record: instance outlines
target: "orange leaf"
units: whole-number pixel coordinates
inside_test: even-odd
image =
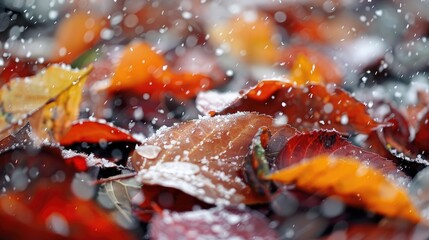
[[[102,140],[109,142],[120,141],[139,142],[131,136],[126,130],[116,127],[110,124],[99,122],[101,121],[81,120],[80,121],[74,122],[69,130],[60,140],[60,144],[64,146],[79,142],[98,143]]]
[[[142,42],[134,42],[126,47],[112,78],[109,88],[110,92],[126,91],[130,91],[138,93],[148,93],[153,97],[159,97],[160,93],[170,92],[177,97],[186,98],[194,98],[199,91],[212,87],[212,78],[204,74],[186,72],[182,73],[178,73],[171,71],[168,62],[164,59],[162,55],[156,53],[149,44]]]
[[[82,12],[77,12],[72,14],[69,18],[64,18],[61,22],[55,35],[55,44],[52,62],[59,62],[70,63],[77,58],[77,57],[88,49],[94,46],[100,39],[100,33],[103,28],[107,26],[107,21],[100,17]]]
[[[314,192],[329,196],[337,196],[350,205],[363,207],[371,211],[390,217],[397,217],[407,219],[414,222],[418,222],[421,218],[405,190],[399,187],[386,178],[381,172],[365,165],[354,159],[350,158],[335,158],[322,155],[278,171],[268,176],[267,179],[277,181],[286,184],[296,184],[297,187],[308,192]]]
[[[289,76],[292,81],[299,85],[304,85],[308,83],[319,83],[321,84],[325,82],[325,80],[320,71],[305,55],[299,54],[295,60]]]
[[[133,42],[126,47],[118,64],[114,72],[109,90],[113,91],[126,90],[131,90],[141,92],[152,93],[162,88],[163,84],[163,79],[167,79],[170,74],[168,68],[164,71],[162,68],[167,64],[163,57],[155,52],[149,44],[142,42]]]

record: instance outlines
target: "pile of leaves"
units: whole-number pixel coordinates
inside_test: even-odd
[[[358,25],[348,2],[332,1],[333,13],[325,3],[293,3],[264,6],[248,4],[251,10],[241,11],[227,4],[234,16],[212,25],[208,24],[209,16],[201,19],[191,17],[224,7],[225,3],[214,5],[197,4],[190,12],[178,13],[176,3],[161,2],[157,4],[143,5],[118,23],[101,14],[86,14],[83,8],[62,19],[53,38],[55,51],[44,61],[14,61],[13,51],[7,52],[0,75],[0,225],[0,235],[7,239],[343,239],[429,238],[429,143],[428,81],[413,88],[413,83],[401,83],[407,70],[412,81],[425,66],[404,67],[396,55],[392,64],[382,69],[389,56],[369,54],[365,60],[355,58],[353,67],[345,59],[333,60],[332,54],[345,38],[350,50],[360,45],[354,33],[345,34],[342,28]],[[149,35],[138,36],[130,27],[135,22],[147,33],[154,29],[171,27],[171,42],[155,45]],[[417,21],[410,30],[397,38],[405,43],[410,32],[424,36],[419,27],[428,25]],[[391,96],[376,97],[377,89],[390,89],[392,84],[404,88]],[[285,48],[272,37],[285,32],[290,40]],[[108,30],[120,28],[120,34],[107,40],[99,38]],[[395,101],[397,93],[414,97],[417,101]],[[261,67],[280,73],[269,77],[260,75]],[[361,26],[353,31],[370,35],[372,29]],[[387,12],[394,2],[376,5]],[[153,13],[161,13],[159,19],[151,21]],[[85,25],[85,29],[75,30],[75,25]],[[344,69],[341,63],[353,69]]]

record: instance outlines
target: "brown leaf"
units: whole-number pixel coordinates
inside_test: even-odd
[[[205,118],[183,123],[170,128],[160,130],[153,136],[145,141],[135,151],[132,158],[134,168],[139,171],[138,179],[144,184],[157,185],[178,189],[203,201],[210,204],[235,205],[242,203],[248,204],[264,202],[266,199],[257,195],[243,180],[243,166],[253,137],[260,127],[266,126],[273,134],[281,129],[273,126],[273,121],[271,117],[254,113],[238,113],[238,114],[218,116],[211,118]],[[286,136],[291,137],[296,131],[288,126],[284,126]]]
[[[235,113],[241,111],[255,111],[260,113],[279,117],[277,118],[282,119],[282,113],[285,122],[301,130],[326,129],[334,129],[344,134],[355,133],[368,133],[372,130],[384,125],[373,120],[367,112],[365,105],[360,102],[343,90],[336,87],[313,84],[308,84],[302,87],[293,85],[289,83],[274,80],[261,82],[253,88],[245,93],[230,106],[219,112],[219,114]]]

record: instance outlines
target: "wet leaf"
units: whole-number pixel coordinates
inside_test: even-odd
[[[69,130],[60,140],[60,144],[65,146],[71,144],[84,142],[91,143],[99,143],[100,141],[111,142],[119,141],[128,142],[139,142],[132,135],[125,130],[114,126],[105,122],[100,121],[88,120],[80,120],[72,123],[72,125]]]
[[[243,166],[253,137],[260,127],[266,126],[273,134],[282,129],[273,126],[273,119],[268,116],[251,113],[241,113],[230,115],[226,115],[185,122],[173,127],[159,130],[155,135],[145,141],[135,151],[132,158],[134,169],[139,171],[138,179],[144,184],[157,185],[178,189],[207,203],[226,205],[236,205],[241,203],[252,204],[266,201],[266,199],[257,195],[243,180]],[[295,132],[291,127],[283,126],[285,137],[291,137]]]
[[[405,190],[389,180],[379,171],[371,167],[367,166],[352,158],[344,157],[330,157],[325,155],[321,155],[306,161],[302,162],[280,170],[268,176],[267,179],[277,181],[286,184],[296,184],[297,188],[301,189],[308,192],[313,192],[327,196],[336,196],[345,202],[353,206],[358,206],[377,213],[390,217],[395,217],[407,219],[413,222],[419,222],[421,217]]]
[[[277,234],[269,227],[268,222],[262,214],[250,210],[230,209],[213,208],[208,210],[198,210],[190,212],[177,213],[164,211],[154,218],[150,231],[152,239],[172,239],[181,236],[187,239],[200,239],[200,238],[215,239],[278,239]]]
[[[27,78],[20,78],[14,79],[9,82],[0,89],[0,101],[1,105],[0,112],[0,131],[4,134],[14,125],[20,125],[25,121],[29,121],[33,131],[37,136],[43,139],[47,138],[49,139],[53,138],[58,140],[70,126],[72,121],[76,119],[78,115],[82,89],[86,77],[91,69],[90,67],[78,71],[69,69],[58,65],[54,65],[34,76]]]
[[[326,129],[334,129],[344,134],[355,133],[368,133],[372,130],[384,125],[373,120],[367,112],[365,105],[360,102],[343,90],[337,87],[312,84],[308,84],[304,86],[295,86],[289,83],[278,81],[263,81],[257,85],[243,95],[228,107],[218,113],[221,114],[233,113],[241,111],[254,111],[280,118],[284,118],[284,122],[289,124],[301,130]]]
[[[380,156],[375,153],[369,152],[349,142],[338,133],[333,131],[327,131],[319,130],[298,134],[290,138],[276,160],[277,169],[281,169],[300,162],[305,159],[311,158],[319,155],[326,154],[332,157],[347,157],[356,159],[364,164],[372,167],[383,173],[383,174],[399,184],[405,186],[409,183],[409,179],[393,161]]]

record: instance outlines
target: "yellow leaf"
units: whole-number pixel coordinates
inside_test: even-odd
[[[79,113],[79,106],[82,96],[82,89],[85,81],[92,67],[90,67],[80,70],[74,70],[58,65],[54,65],[31,77],[13,79],[9,82],[0,88],[0,137],[6,135],[9,129],[26,122],[29,121],[34,132],[42,139],[46,138],[58,140],[71,124],[71,122],[77,118]]]
[[[316,65],[311,62],[309,58],[302,54],[301,54],[297,56],[297,57],[290,72],[290,76],[289,78],[294,82],[299,85],[304,85],[310,83],[317,83],[321,84],[324,83],[324,79],[322,74],[321,74],[319,69],[316,66]]]
[[[334,196],[338,197],[348,204],[355,206],[362,207],[371,211],[390,217],[397,217],[407,219],[414,222],[418,222],[421,218],[420,215],[412,203],[405,190],[395,184],[389,180],[379,171],[367,166],[356,160],[351,158],[335,158],[322,155],[278,171],[268,176],[267,179],[277,181],[286,184],[295,184],[298,188],[308,192],[312,192],[327,196]]]

